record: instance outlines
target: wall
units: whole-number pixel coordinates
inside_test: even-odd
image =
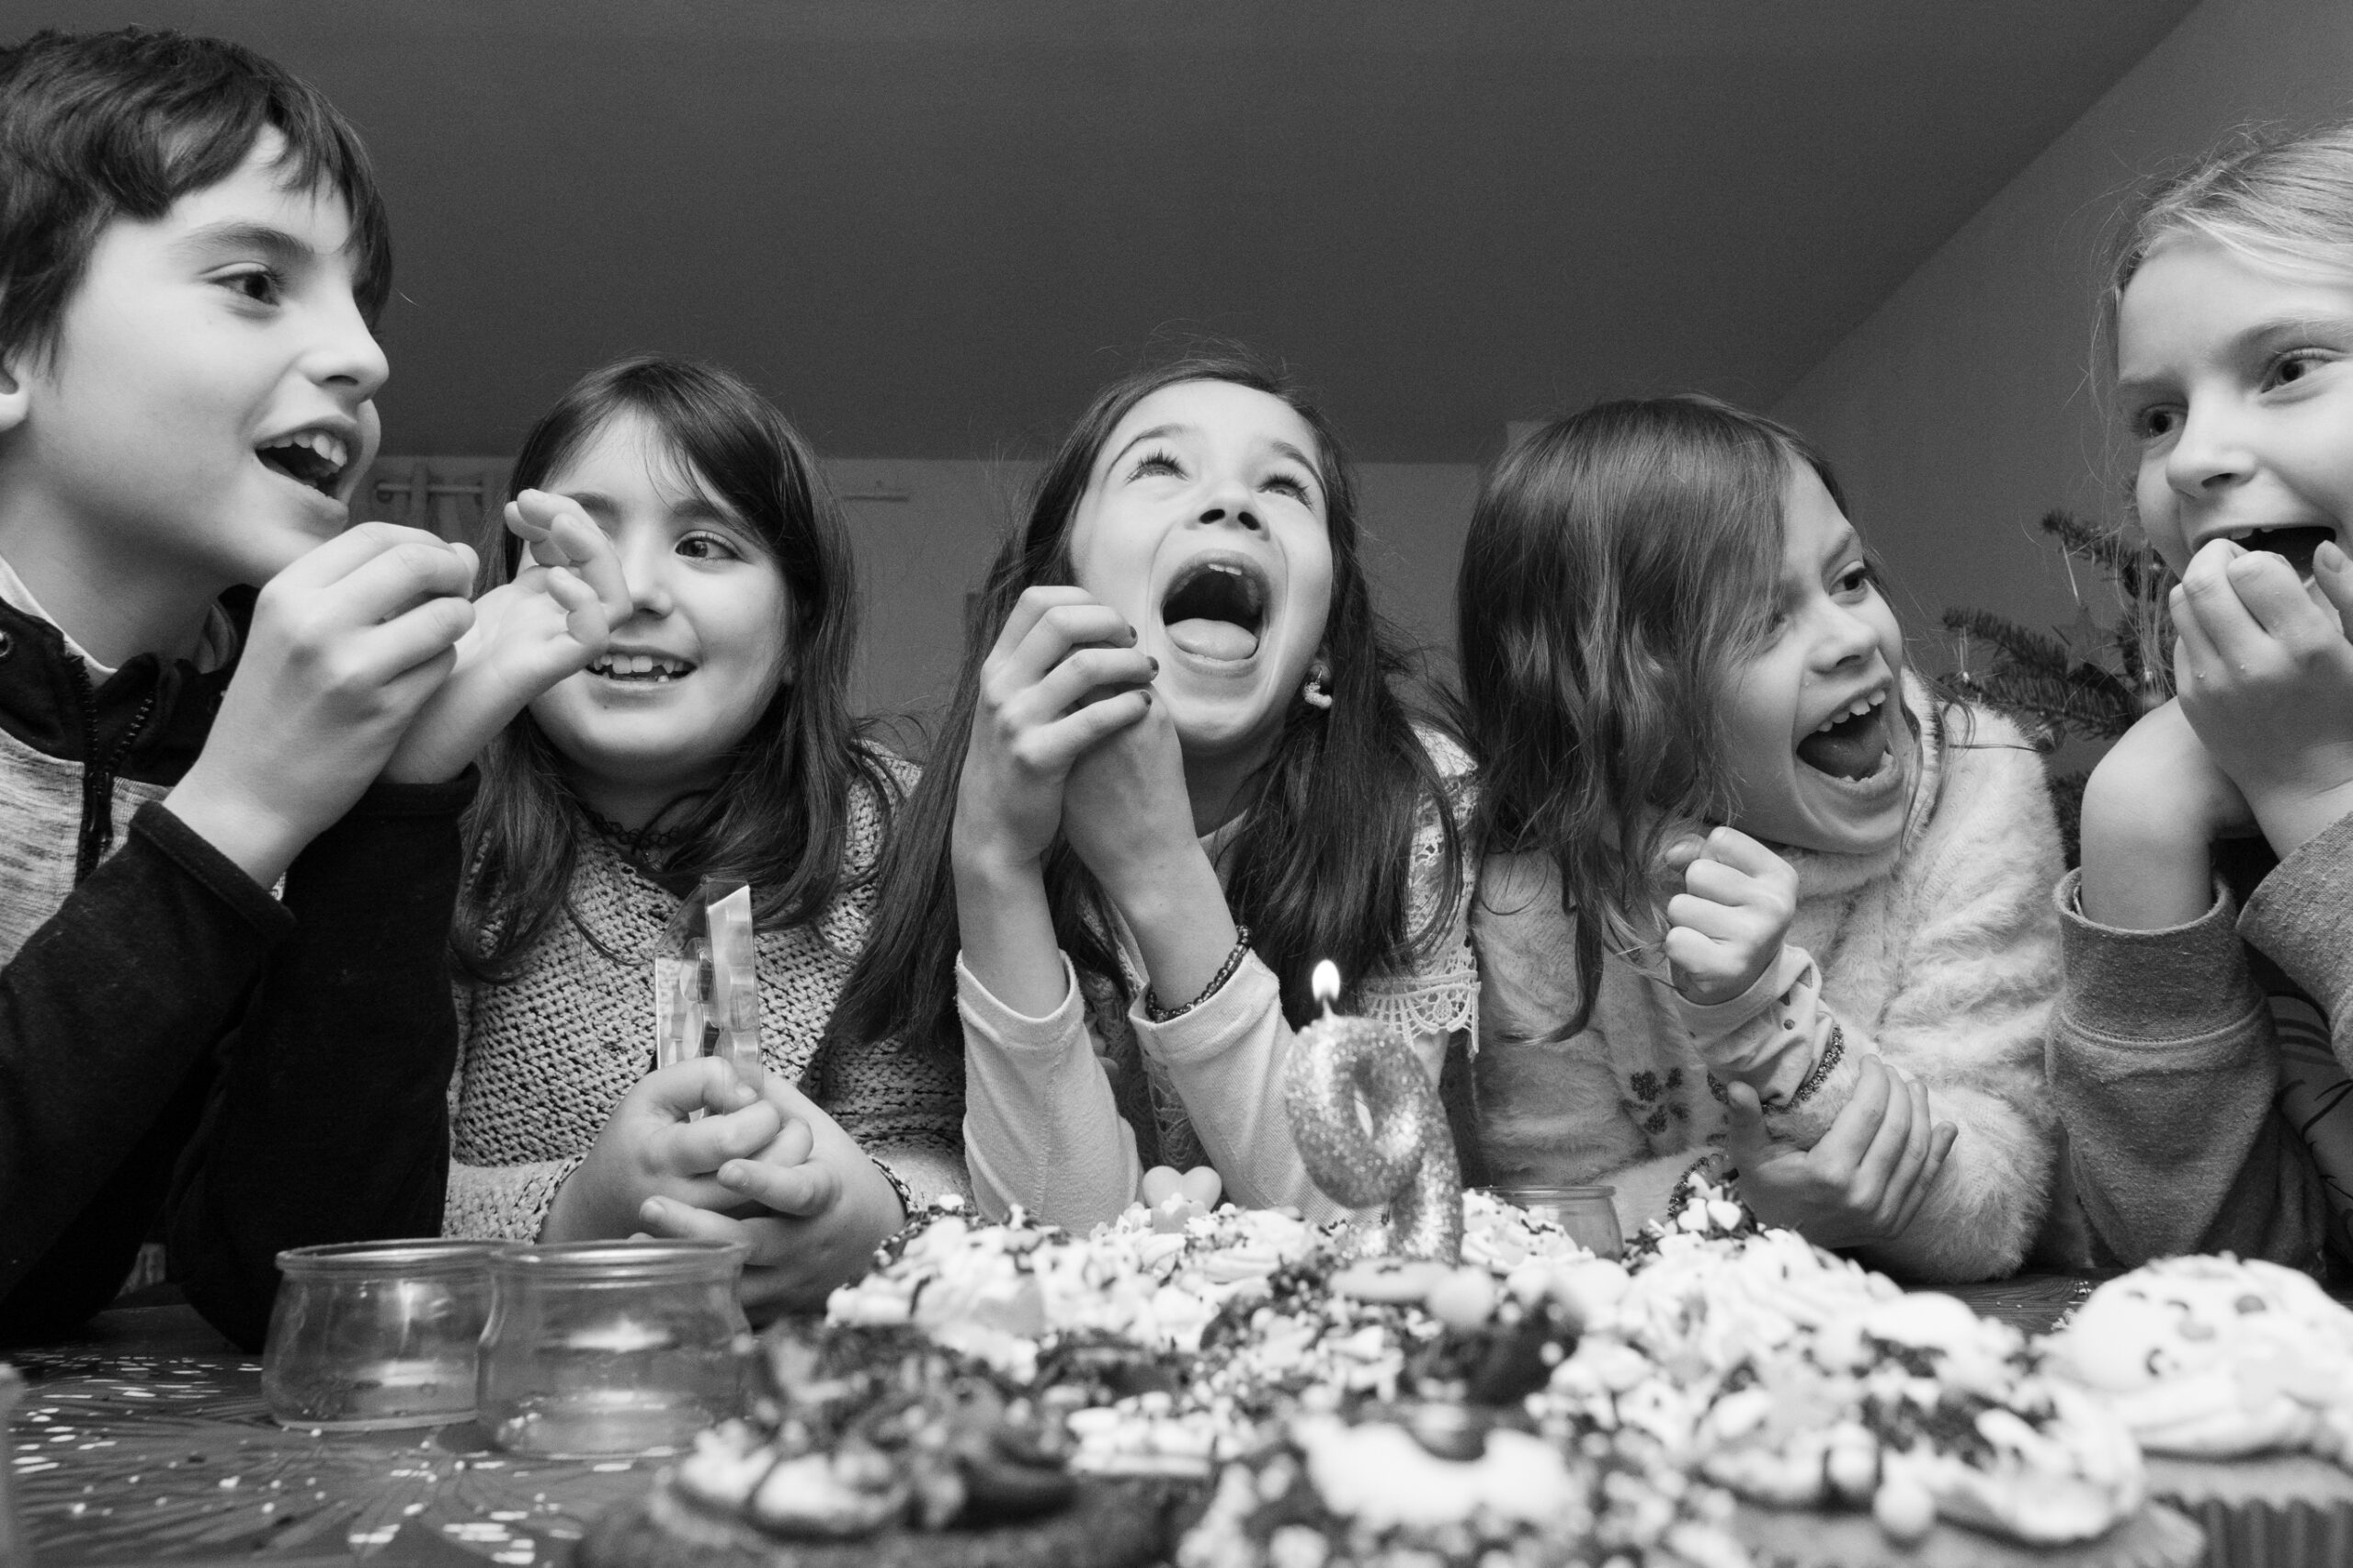
[[[1017,517],[1036,465],[1015,461],[833,460],[826,467],[845,496],[866,599],[859,702],[866,708],[931,717],[945,696],[960,657],[964,595],[976,585],[1004,533]],[[1377,605],[1413,642],[1437,650],[1451,649],[1453,578],[1478,472],[1472,464],[1363,464],[1361,506]],[[905,499],[858,500],[858,494],[880,490]]]
[[[2068,625],[2076,612],[2056,550],[2038,543],[2037,518],[2061,506],[2086,517],[2117,517],[2123,470],[2089,377],[2099,265],[2107,226],[2135,179],[2193,154],[2242,123],[2302,123],[2353,109],[2353,6],[2343,0],[2207,0],[1981,210],[1777,404],[1774,413],[1824,445],[1852,493],[1858,522],[1887,562],[1915,643],[1938,632],[1935,611],[1946,606],[1982,606],[2036,624]]]

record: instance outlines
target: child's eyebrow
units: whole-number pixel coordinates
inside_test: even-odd
[[[1180,424],[1172,423],[1157,426],[1139,433],[1123,445],[1112,459],[1109,466],[1116,466],[1131,449],[1144,442],[1162,438],[1187,431],[1191,427]]]
[[[1306,468],[1321,481],[1321,470],[1313,460],[1293,444],[1288,441],[1278,439],[1269,443],[1273,450],[1296,461]]]
[[[227,251],[257,252],[278,267],[290,270],[317,260],[317,252],[304,241],[279,228],[246,220],[227,220],[196,229],[179,242],[179,252],[194,259]]]

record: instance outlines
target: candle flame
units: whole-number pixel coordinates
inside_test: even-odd
[[[1336,965],[1328,960],[1318,961],[1311,974],[1311,995],[1328,1011],[1338,1000],[1341,990],[1341,976]]]

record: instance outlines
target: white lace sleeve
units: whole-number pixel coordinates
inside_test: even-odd
[[[1438,1036],[1466,1030],[1476,1051],[1480,974],[1469,937],[1469,915],[1478,867],[1466,831],[1476,794],[1472,762],[1457,745],[1433,731],[1420,734],[1446,785],[1445,800],[1427,799],[1421,804],[1412,847],[1407,915],[1409,935],[1423,939],[1417,958],[1406,971],[1370,976],[1364,985],[1360,1006],[1365,1016],[1404,1025],[1412,1034]],[[1449,891],[1442,811],[1451,819],[1460,852]]]

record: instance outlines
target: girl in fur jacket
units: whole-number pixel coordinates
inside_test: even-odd
[[[1608,403],[1551,425],[1503,458],[1483,486],[1466,546],[1458,595],[1468,733],[1484,781],[1478,825],[1487,855],[1472,923],[1483,976],[1475,1083],[1480,1150],[1491,1179],[1508,1185],[1614,1184],[1622,1224],[1658,1219],[1678,1178],[1699,1165],[1724,1166],[1758,1215],[1915,1280],[1959,1281],[2005,1275],[2021,1263],[2051,1204],[2056,1137],[2041,1088],[2044,1040],[2061,970],[2051,889],[2061,872],[2058,836],[2037,755],[2003,718],[1937,700],[1906,670],[1901,632],[1824,460],[1785,427],[1700,397]]]

